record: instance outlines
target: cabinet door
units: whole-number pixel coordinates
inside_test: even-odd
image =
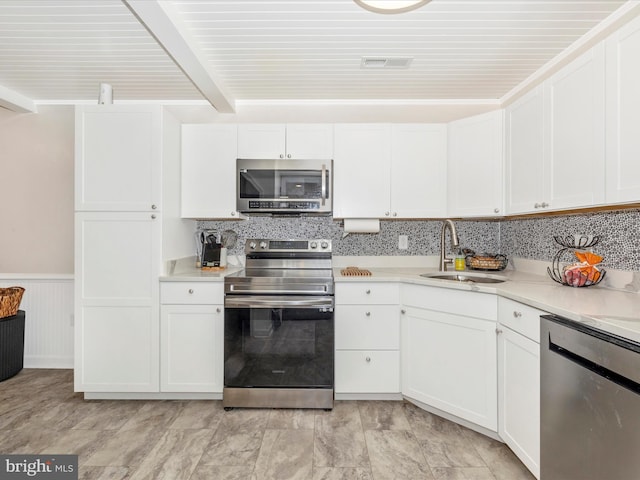
[[[640,61],[640,17],[619,30],[606,40],[607,77],[606,122],[606,143],[607,147],[606,158],[606,203],[640,202],[640,136],[638,132],[638,121],[640,109]]]
[[[222,393],[223,384],[224,354],[223,356],[224,334],[223,310],[222,305],[163,305],[161,309],[161,349],[160,353],[161,363],[161,392],[199,392]]]
[[[286,150],[286,126],[283,124],[241,124],[237,126],[238,140],[238,158],[253,159],[272,159],[285,158]]]
[[[333,159],[333,124],[287,124],[286,129],[286,154],[287,158],[298,159],[310,159],[314,160],[323,159]]]
[[[549,160],[550,164],[550,209],[559,209],[598,205],[604,202],[605,173],[604,162],[605,117],[604,104],[605,97],[604,84],[604,48],[602,44],[598,44],[552,77],[545,84],[548,91],[550,118]]]
[[[534,475],[539,479],[540,473],[539,461],[540,457],[540,369],[539,365],[540,345],[502,326],[498,341],[499,435]]]
[[[107,392],[157,391],[159,383],[158,345],[159,291],[158,279],[160,264],[161,219],[159,214],[136,212],[76,212],[75,243],[75,374],[76,390]]]
[[[496,432],[497,430],[496,322],[410,307],[406,307],[401,321],[402,329],[401,339],[402,345],[402,394]]]
[[[545,160],[545,137],[544,130],[546,122],[544,110],[543,88],[540,86],[510,106],[505,110],[506,180],[506,209],[508,214],[532,212],[542,209],[548,202],[548,194],[549,174]]]
[[[335,142],[334,147],[334,194],[333,216],[340,218],[383,218],[390,212],[390,184],[389,179],[391,152],[391,128],[389,124],[339,124],[334,127]]]
[[[236,184],[237,132],[237,125],[199,124],[198,125],[182,125],[181,202],[181,217],[186,218],[239,218],[236,209]]]
[[[494,216],[502,214],[503,194],[502,172],[503,164],[503,110],[495,111],[449,123],[448,174],[448,216]]]
[[[124,106],[103,105],[76,107],[75,174],[75,211],[148,211],[160,208],[161,190],[161,159],[162,133],[161,110],[159,106]]]
[[[390,215],[395,218],[421,218],[444,217],[446,213],[447,127],[443,124],[393,124],[391,128],[392,140],[391,179],[391,202]]]

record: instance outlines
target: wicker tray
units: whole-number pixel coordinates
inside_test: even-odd
[[[497,255],[484,255],[466,256],[466,264],[469,269],[478,270],[490,270],[494,271],[498,270],[502,270],[507,267],[508,260],[506,256],[501,254]]]
[[[24,287],[13,286],[15,287],[0,288],[0,318],[3,318],[16,315],[18,311],[24,291]]]

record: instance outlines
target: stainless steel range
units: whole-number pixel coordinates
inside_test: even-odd
[[[225,278],[225,320],[223,405],[225,409],[236,407],[303,408],[333,409],[334,389],[334,281],[332,271],[331,241],[323,239],[311,240],[284,240],[252,239],[245,243],[246,269]]]

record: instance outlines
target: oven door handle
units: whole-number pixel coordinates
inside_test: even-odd
[[[334,297],[311,297],[289,296],[258,296],[252,295],[232,296],[226,295],[224,304],[225,308],[311,308],[326,309],[326,311],[332,311],[334,306]]]

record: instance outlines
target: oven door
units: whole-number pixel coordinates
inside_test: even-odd
[[[225,388],[279,388],[332,389],[334,381],[334,298],[330,296],[312,296],[228,295],[225,299],[224,382]]]

